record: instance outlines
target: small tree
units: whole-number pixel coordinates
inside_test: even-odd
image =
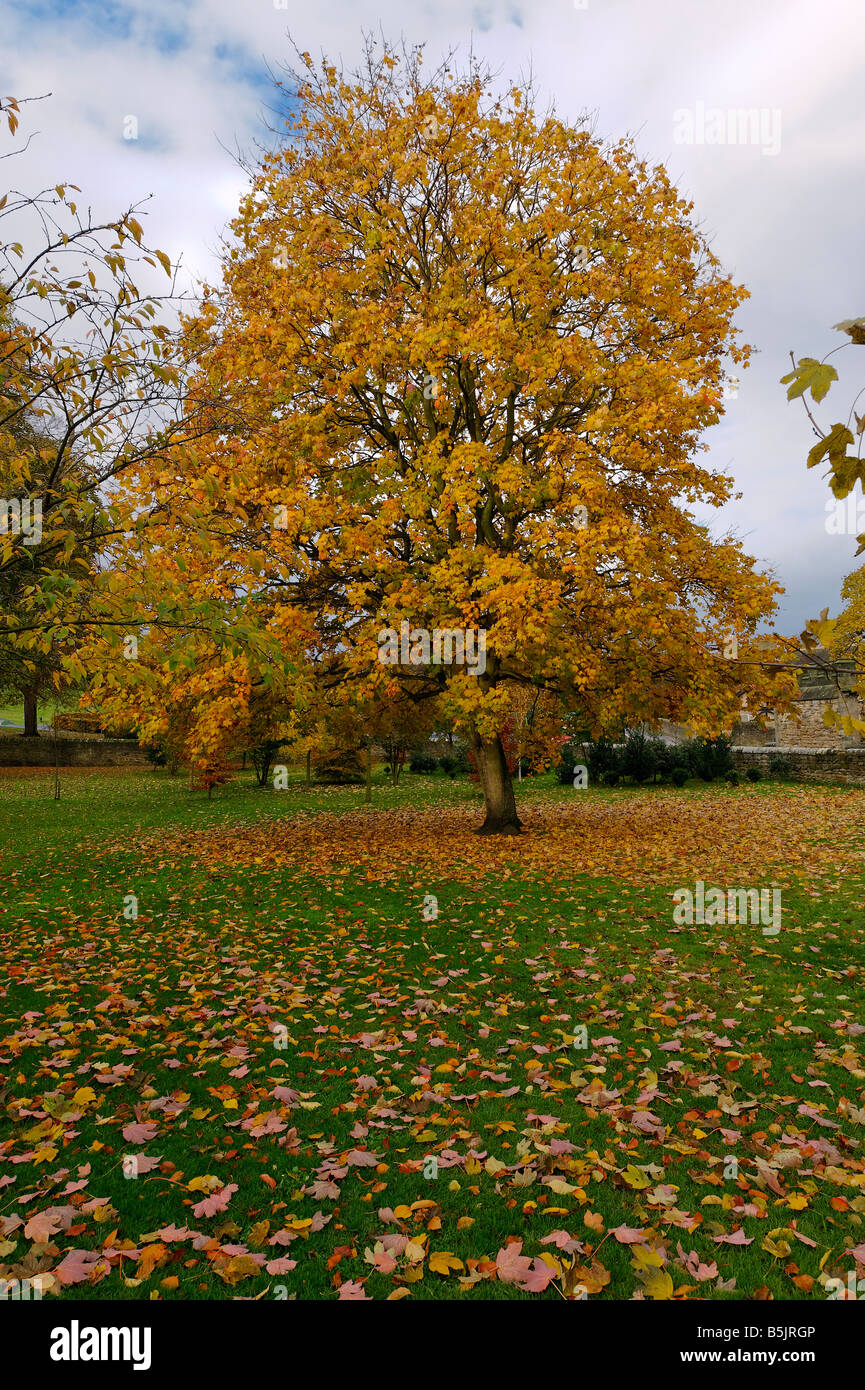
[[[212,763],[194,770],[191,781],[191,789],[196,790],[207,790],[208,800],[212,800],[212,792],[214,787],[224,785],[232,780],[232,776],[226,764],[222,763]]]
[[[365,780],[365,739],[360,717],[357,710],[346,706],[335,705],[325,710],[318,751],[315,761],[315,780],[321,783],[340,785],[361,785]]]
[[[256,775],[258,787],[265,787],[268,783],[271,770],[283,745],[282,741],[278,739],[269,739],[254,745],[250,751],[251,758]]]

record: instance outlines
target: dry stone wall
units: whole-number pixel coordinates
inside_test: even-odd
[[[780,746],[758,747],[734,744],[732,748],[733,762],[738,771],[746,773],[749,767],[757,767],[764,777],[770,775],[769,770],[772,759],[780,756],[789,764],[792,777],[797,780],[841,782],[851,784],[865,784],[865,747],[834,748],[827,746]]]
[[[76,738],[67,736],[57,738],[57,764],[63,766],[147,766],[146,755],[134,740],[90,738]],[[55,739],[49,734],[36,737],[25,737],[21,735],[0,735],[0,767],[53,767],[55,763]]]

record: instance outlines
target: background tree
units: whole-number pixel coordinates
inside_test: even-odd
[[[412,747],[428,738],[435,722],[435,707],[432,701],[415,702],[397,695],[397,699],[380,701],[370,720],[372,736],[381,744],[389,771],[392,787],[397,786]]]
[[[556,763],[561,748],[567,737],[564,724],[565,712],[555,694],[541,687],[519,686],[512,691],[509,722],[515,745],[520,778],[524,770],[540,771]]]
[[[23,705],[25,737],[38,735],[38,701],[57,697],[73,685],[65,664],[74,657],[74,645],[68,636],[60,639],[47,620],[52,594],[61,580],[81,596],[80,607],[85,607],[99,558],[92,545],[93,508],[84,516],[69,499],[88,477],[87,463],[71,452],[62,471],[56,470],[56,451],[51,436],[40,430],[23,412],[12,417],[6,430],[0,431],[0,532],[10,537],[4,557],[10,562],[0,566],[0,611],[7,616],[26,612],[28,622],[43,619],[47,627],[41,641],[34,643],[29,633],[0,632],[0,693]],[[66,539],[62,552],[43,536],[43,512],[59,508],[65,515]],[[18,479],[17,464],[25,457],[31,496],[25,502],[15,496]],[[0,397],[10,401],[10,387],[0,371]],[[11,321],[0,309],[0,320]]]
[[[0,198],[0,598],[0,640],[9,661],[52,659],[61,643],[69,676],[78,680],[85,674],[69,634],[86,631],[94,622],[124,626],[147,617],[145,596],[113,588],[102,567],[106,550],[123,534],[147,524],[146,512],[130,509],[130,496],[120,494],[119,478],[146,457],[164,469],[174,446],[212,427],[213,420],[184,400],[182,364],[176,356],[176,303],[172,268],[165,253],[147,247],[135,206],[110,221],[99,222],[78,206],[75,187],[61,185],[33,194],[11,189]],[[135,281],[160,265],[172,281],[168,297],[144,293]],[[20,104],[3,98],[0,109],[12,147],[1,159],[14,158]],[[21,515],[39,509],[40,543],[32,548],[19,523]],[[152,612],[151,621],[168,621],[169,614]],[[131,600],[121,612],[120,596]]]

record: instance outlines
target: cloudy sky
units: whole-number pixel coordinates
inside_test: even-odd
[[[712,517],[713,528],[729,523],[786,588],[776,627],[792,633],[825,606],[837,609],[841,578],[854,567],[855,537],[827,532],[828,487],[819,468],[807,473],[803,459],[813,439],[801,405],[787,402],[778,380],[789,368],[789,353],[819,357],[846,340],[831,325],[865,313],[863,234],[865,227],[865,29],[861,0],[580,0],[415,0],[327,0],[326,5],[299,0],[0,0],[0,93],[22,97],[52,94],[26,110],[22,125],[35,135],[23,156],[3,166],[8,179],[28,191],[62,181],[77,183],[96,214],[107,215],[148,194],[146,234],[195,276],[216,277],[218,240],[237,204],[244,180],[231,151],[252,151],[271,100],[268,68],[290,58],[288,32],[299,48],[353,61],[365,30],[427,44],[428,64],[453,45],[472,46],[508,79],[532,70],[540,94],[571,120],[590,112],[599,136],[633,135],[642,156],[663,163],[688,197],[724,266],[751,291],[737,322],[757,352],[722,423],[708,434],[713,464],[733,474],[743,497]],[[846,419],[852,397],[865,382],[865,349],[851,347],[834,358],[841,378],[821,408],[821,420]],[[754,138],[726,138],[721,143],[716,112],[754,111]]]

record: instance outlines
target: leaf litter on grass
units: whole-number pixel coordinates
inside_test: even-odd
[[[44,889],[26,885],[27,912],[4,911],[0,1046],[8,1136],[0,1144],[0,1278],[40,1278],[46,1291],[68,1297],[613,1297],[617,1298],[826,1297],[829,1278],[865,1273],[865,1067],[861,1010],[862,916],[838,911],[862,892],[838,864],[858,865],[848,792],[774,796],[691,798],[690,819],[663,795],[584,805],[557,825],[547,807],[532,809],[532,829],[516,850],[470,839],[469,819],[443,842],[453,810],[376,820],[359,814],[305,820],[253,830],[213,831],[126,843],[137,873],[171,876],[168,907],[134,922],[68,900],[45,920],[35,910]],[[741,873],[793,882],[782,938],[766,941],[748,927],[674,929],[663,879],[730,879],[732,862]],[[88,856],[85,873],[93,902],[122,845]],[[419,906],[428,892],[439,895],[440,915],[424,922]]]

